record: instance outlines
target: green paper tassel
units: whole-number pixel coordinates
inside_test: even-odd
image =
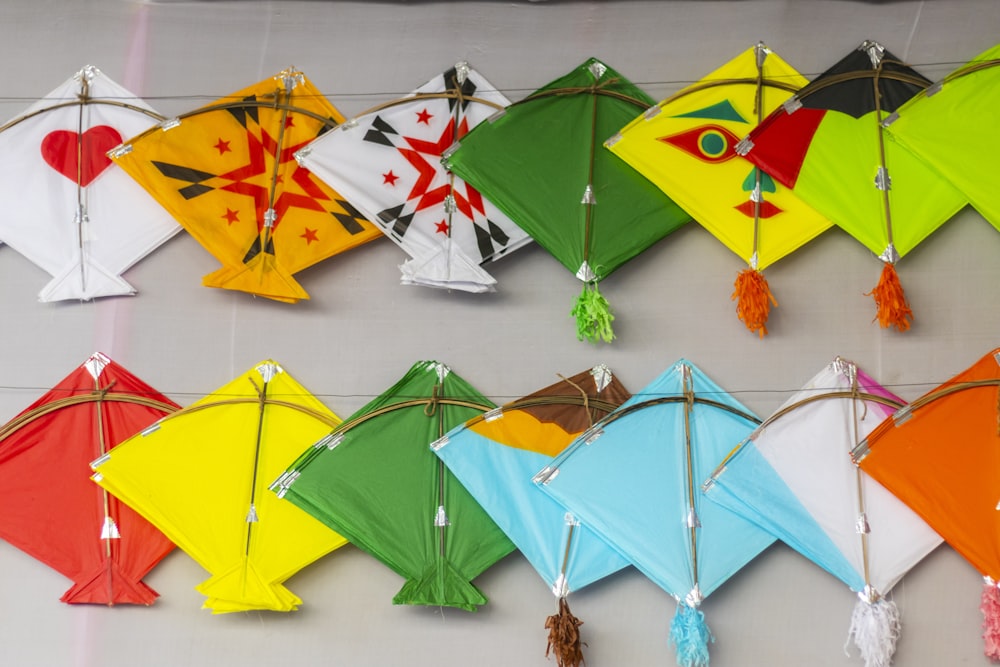
[[[611,324],[615,318],[610,309],[609,303],[601,294],[596,283],[586,283],[571,313],[576,319],[578,340],[587,340],[595,344],[599,340],[610,343],[615,337]]]

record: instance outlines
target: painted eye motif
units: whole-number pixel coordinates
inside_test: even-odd
[[[713,124],[709,124],[688,130],[674,135],[659,137],[658,140],[677,147],[697,159],[710,163],[719,163],[724,162],[736,156],[735,145],[739,142],[739,138],[726,128]]]

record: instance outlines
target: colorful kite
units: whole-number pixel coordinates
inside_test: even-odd
[[[733,297],[737,302],[737,314],[750,330],[764,337],[771,304],[777,304],[761,271],[830,227],[832,223],[792,194],[790,190],[736,154],[734,146],[770,112],[808,81],[763,44],[757,44],[710,74],[646,111],[604,144],[657,185],[696,220],[749,265],[737,278]]]
[[[218,613],[260,609],[278,611],[294,611],[302,601],[281,584],[306,565],[346,543],[345,539],[267,491],[267,486],[303,449],[341,421],[274,362],[266,360],[211,394],[151,426],[92,463],[95,481],[149,520],[213,576],[195,588],[207,597],[204,607]]]
[[[611,323],[614,318],[596,285],[614,270],[689,220],[688,215],[641,175],[599,145],[602,140],[616,132],[640,111],[652,106],[653,100],[615,71],[596,59],[592,59],[508,108],[492,120],[478,126],[444,157],[445,166],[477,188],[585,284],[573,312],[577,319],[578,339],[611,341],[614,336]]]
[[[604,365],[582,372],[466,422],[430,446],[520,550],[551,589],[558,601],[558,611],[545,624],[550,629],[548,650],[554,653],[559,667],[578,667],[583,661],[578,619],[568,610],[567,595],[628,565],[628,561],[584,524],[533,485],[531,476],[587,429],[631,396]]]
[[[893,265],[967,203],[962,194],[915,155],[886,140],[882,120],[931,83],[876,42],[866,41],[796,94],[763,121],[736,150],[867,247],[885,263],[880,280],[871,293],[877,305],[877,318],[883,328],[894,326],[901,332],[909,328],[912,314]]]
[[[678,664],[684,667],[704,667],[709,662],[708,643],[714,639],[698,607],[701,601],[775,540],[769,533],[716,504],[702,501],[699,486],[726,454],[753,431],[760,421],[695,367],[682,359],[615,411],[581,435],[534,478],[540,487],[629,559],[641,571],[678,601],[677,613],[671,624],[670,641],[676,645]]]
[[[401,267],[402,283],[475,292],[494,291],[495,279],[479,265],[497,258],[531,241],[530,237],[473,188],[451,174],[439,162],[443,152],[483,120],[510,102],[464,61],[427,82],[407,97],[380,105],[352,119],[297,152],[297,161],[339,192],[411,257]]]
[[[92,66],[87,66],[18,116],[0,127],[0,150],[9,158],[0,162],[0,194],[5,200],[8,212],[0,216],[0,238],[53,277],[38,295],[41,302],[136,294],[136,290],[119,275],[180,230],[171,217],[104,154],[127,138],[163,120],[154,110]]]
[[[702,486],[706,496],[767,530],[841,580],[858,596],[849,632],[868,667],[889,667],[900,630],[900,618],[895,603],[885,597],[898,580],[916,563],[941,543],[941,539],[921,518],[855,466],[850,455],[854,447],[897,408],[905,404],[851,363],[838,358],[817,374],[721,463],[713,476]]]
[[[1000,198],[992,175],[995,168],[995,157],[1000,149],[1000,139],[996,136],[997,112],[1000,100],[1000,44],[984,52],[937,83],[923,90],[885,119],[884,123],[891,137],[924,160],[960,190],[987,220],[1000,230]]]
[[[399,382],[367,405],[299,457],[271,487],[278,494],[343,535],[407,580],[393,600],[394,604],[449,606],[474,611],[488,600],[470,581],[515,547],[428,447],[451,428],[495,406],[443,364],[426,360],[415,364]]]
[[[168,120],[114,149],[109,155],[131,176],[150,192],[224,267],[202,278],[206,286],[237,290],[289,303],[309,297],[291,275],[334,255],[378,237],[379,231],[343,198],[295,162],[294,153],[344,119],[300,71],[287,70],[207,106]]]
[[[1000,417],[1000,349],[995,349],[969,368],[895,413],[871,433],[852,453],[860,467],[915,511],[985,578],[981,608],[984,614],[985,654],[995,660],[1000,659],[1000,553],[1000,534],[997,530],[1000,481],[995,472],[1000,464],[1000,433],[997,426]]]
[[[152,604],[158,594],[141,580],[175,545],[143,518],[89,481],[89,461],[106,453],[128,437],[180,407],[100,353],[95,353],[82,365],[0,429],[0,485],[3,510],[0,514],[0,537],[74,581],[73,585],[62,597],[62,602],[104,604]]]

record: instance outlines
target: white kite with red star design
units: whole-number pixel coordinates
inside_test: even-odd
[[[530,237],[468,184],[446,170],[440,163],[441,154],[476,125],[510,104],[508,100],[467,64],[461,62],[400,100],[391,102],[340,125],[296,154],[300,163],[340,193],[411,257],[401,267],[401,283],[477,292],[494,291],[495,279],[480,266],[530,242]]]
[[[123,140],[158,123],[163,118],[130,92],[109,79],[95,67],[87,66],[17,117],[0,127],[0,152],[10,158],[0,162],[0,196],[7,204],[0,216],[0,238],[53,277],[39,294],[40,302],[135,294],[135,289],[119,275],[181,229],[168,213],[105,155]]]

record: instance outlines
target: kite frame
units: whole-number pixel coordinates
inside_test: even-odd
[[[534,476],[534,481],[538,484],[545,484],[556,474],[562,461],[583,443],[588,444],[601,434],[604,427],[620,419],[645,408],[678,403],[685,404],[684,420],[685,428],[685,450],[688,510],[693,512],[695,505],[694,499],[697,486],[694,480],[692,441],[690,430],[690,413],[694,405],[698,404],[728,412],[758,426],[762,423],[759,418],[735,406],[710,399],[697,396],[691,387],[691,366],[684,364],[680,366],[683,379],[683,394],[674,394],[661,396],[640,401],[613,411],[582,434],[547,466]],[[685,606],[696,607],[701,601],[698,572],[697,525],[690,525],[689,530],[689,542],[694,588],[683,600]],[[637,393],[633,397],[642,395]]]
[[[781,408],[759,424],[752,434],[734,447],[719,464],[712,473],[701,485],[702,493],[707,492],[724,472],[729,462],[741,451],[754,440],[757,435],[773,423],[803,407],[819,401],[834,399],[851,399],[856,412],[853,420],[855,441],[857,437],[857,420],[856,409],[857,401],[878,403],[898,410],[906,408],[906,404],[885,396],[857,390],[857,366],[839,359],[833,363],[841,363],[847,365],[846,372],[855,389],[830,391],[809,396]],[[860,532],[865,588],[863,594],[869,603],[875,603],[883,596],[871,586],[868,559],[869,546],[867,533]],[[865,513],[865,505],[862,487],[862,474],[854,457],[854,448],[848,453],[855,466],[855,478],[858,507],[862,517]]]
[[[146,396],[126,393],[109,393],[118,380],[112,380],[105,388],[96,388],[85,394],[76,394],[45,403],[21,414],[0,427],[0,447],[7,438],[15,434],[22,428],[42,417],[64,408],[91,403],[96,403],[97,434],[99,442],[99,452],[102,457],[108,455],[109,449],[106,445],[101,406],[104,402],[116,402],[143,406],[167,413],[166,417],[182,409],[176,405]],[[110,518],[110,493],[102,487],[101,494],[103,509],[106,519]],[[102,537],[105,558],[111,559],[111,541]]]
[[[155,409],[171,414],[181,409],[174,405],[151,398],[133,394],[122,394],[108,393],[114,383],[105,388],[93,391],[87,394],[78,394],[46,403],[20,415],[0,427],[0,443],[23,427],[35,420],[50,413],[62,408],[92,402],[100,403],[106,401],[136,404]]]
[[[898,422],[902,422],[910,417],[914,411],[927,406],[937,400],[961,391],[990,387],[1000,387],[1000,377],[991,379],[968,381],[952,384],[935,390],[902,407],[888,418]],[[857,465],[870,453],[870,446],[866,437],[851,452],[852,458]],[[1000,400],[998,400],[998,410],[1000,410]]]

